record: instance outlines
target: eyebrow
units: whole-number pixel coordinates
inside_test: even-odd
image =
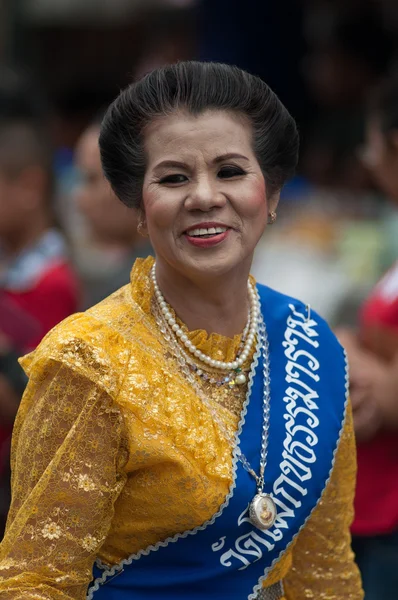
[[[170,160],[164,160],[157,164],[154,168],[154,170],[157,170],[163,168],[181,168],[186,169],[187,165],[184,163],[178,161]]]
[[[187,164],[179,161],[171,160],[165,160],[158,163],[153,170],[157,170],[163,168],[180,168],[185,169],[187,168]],[[236,153],[228,153],[219,156],[214,159],[213,163],[217,164],[225,161],[231,159],[241,159],[249,161],[249,158],[243,155]]]
[[[216,159],[212,162],[217,163],[222,162],[226,160],[233,159],[242,159],[248,161],[249,161],[249,158],[243,155],[236,153],[229,153],[216,157]]]

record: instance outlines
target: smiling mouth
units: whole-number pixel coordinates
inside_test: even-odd
[[[210,238],[217,235],[224,233],[228,230],[228,227],[211,227],[207,228],[197,228],[188,230],[184,233],[188,236],[194,238],[203,239]]]

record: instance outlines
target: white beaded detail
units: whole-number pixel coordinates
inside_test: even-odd
[[[177,322],[170,309],[170,307],[165,300],[157,282],[156,276],[155,263],[151,271],[151,277],[157,302],[164,318],[173,332],[175,336],[195,358],[214,369],[225,370],[237,370],[246,362],[249,356],[256,338],[260,313],[260,308],[258,296],[256,290],[252,284],[248,280],[248,290],[250,302],[250,314],[248,334],[241,354],[233,361],[229,362],[220,361],[213,359],[198,349],[189,339]]]

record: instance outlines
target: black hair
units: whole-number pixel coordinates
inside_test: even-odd
[[[10,178],[16,177],[23,172],[23,170],[32,166],[36,166],[40,167],[47,177],[47,194],[48,206],[51,206],[52,198],[54,189],[53,156],[52,146],[48,132],[44,126],[31,119],[17,118],[11,119],[0,119],[0,171]]]
[[[118,198],[128,206],[139,208],[141,204],[142,185],[146,166],[144,147],[145,128],[157,117],[166,115],[183,109],[196,116],[209,109],[231,111],[247,117],[253,128],[253,148],[267,183],[269,195],[281,189],[286,180],[293,175],[297,164],[299,143],[297,128],[294,120],[275,94],[261,79],[233,66],[217,63],[206,63],[190,61],[175,64],[154,70],[122,91],[106,112],[102,123],[99,141],[103,170]]]
[[[342,52],[363,64],[377,76],[379,76],[386,72],[392,57],[393,45],[390,37],[383,25],[379,16],[372,11],[368,13],[365,12],[359,15],[355,14],[347,15],[337,19],[334,28],[332,28],[332,39],[334,43]]]
[[[369,114],[377,116],[381,130],[386,136],[394,130],[398,130],[398,73],[395,73],[381,84],[370,96],[368,107]]]
[[[384,26],[381,16],[380,11],[364,7],[363,11],[359,14],[350,10],[332,14],[323,24],[319,24],[318,20],[314,20],[312,29],[310,31],[312,45],[324,52],[338,51],[345,60],[349,59],[358,65],[365,66],[368,72],[378,77],[387,72],[393,55],[394,47],[392,38]]]
[[[105,85],[97,80],[84,78],[84,80],[77,79],[66,83],[62,83],[59,88],[54,94],[53,101],[54,109],[56,113],[67,119],[78,119],[85,123],[89,123],[92,117],[109,105],[114,98],[119,88],[111,83]]]
[[[42,124],[46,121],[49,108],[47,100],[37,86],[31,76],[27,72],[10,68],[5,66],[0,66],[0,119],[28,119]]]

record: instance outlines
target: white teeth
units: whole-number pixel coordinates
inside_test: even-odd
[[[209,228],[198,228],[186,231],[191,236],[195,236],[212,235],[219,234],[224,232],[227,231],[227,227],[213,227]]]

